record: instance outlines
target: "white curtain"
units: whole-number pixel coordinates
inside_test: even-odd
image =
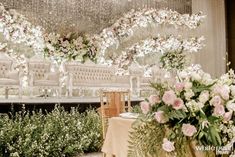
[[[225,4],[224,0],[192,0],[192,9],[193,13],[198,13],[196,12],[201,11],[207,16],[202,25],[194,32],[197,36],[204,35],[206,39],[205,43],[206,45],[203,50],[199,53],[195,55],[194,62],[197,63],[201,64],[203,68],[206,72],[209,72],[212,76],[217,77],[226,72],[226,34],[225,13]]]

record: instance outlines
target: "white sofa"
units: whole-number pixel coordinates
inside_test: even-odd
[[[67,95],[72,96],[73,96],[73,90],[75,89],[79,89],[81,94],[81,91],[87,89],[91,89],[93,92],[93,96],[95,95],[95,91],[100,90],[109,90],[113,89],[117,90],[118,89],[123,90],[130,89],[130,77],[128,76],[116,76],[115,74],[116,68],[111,66],[111,67],[106,66],[102,65],[93,64],[93,63],[82,64],[75,62],[69,62],[64,64],[64,69],[67,76],[66,86],[67,88]]]

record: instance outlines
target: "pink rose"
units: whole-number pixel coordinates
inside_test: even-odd
[[[175,92],[171,90],[170,91],[166,91],[163,96],[162,99],[164,103],[168,105],[172,105],[174,102],[176,98]]]
[[[149,112],[150,108],[150,104],[148,102],[144,101],[143,100],[140,104],[142,112],[145,114],[147,114]]]
[[[165,150],[167,152],[171,152],[175,150],[174,143],[174,142],[169,141],[169,140],[165,138],[164,137],[162,146],[163,150]]]
[[[230,112],[226,112],[223,116],[223,120],[226,122],[231,120],[233,113],[231,110]]]
[[[215,94],[219,94],[224,100],[228,100],[229,99],[230,89],[228,85],[222,85],[224,86],[218,85],[216,85],[213,90],[214,95]]]
[[[182,129],[183,134],[186,136],[192,137],[197,131],[196,127],[190,124],[183,124]]]
[[[182,99],[178,98],[176,99],[175,100],[172,106],[172,107],[177,110],[182,109],[184,107],[184,103]]]
[[[157,95],[151,95],[148,99],[150,104],[153,105],[157,103],[160,103],[161,101],[159,96]]]
[[[210,104],[214,106],[221,105],[223,104],[223,102],[220,96],[216,96],[212,98],[210,102]]]
[[[179,92],[183,90],[185,85],[185,84],[181,82],[180,84],[179,82],[175,84],[175,87],[176,91],[180,91]]]
[[[157,111],[159,112],[155,112],[155,119],[158,121],[156,122],[162,123],[166,123],[169,119],[165,114],[163,111]]]
[[[223,116],[225,113],[225,109],[223,105],[216,105],[214,109],[213,115],[218,116]]]
[[[215,85],[213,91],[214,94],[219,94],[220,92],[220,90],[221,86],[219,85]]]
[[[230,89],[229,86],[225,85],[221,87],[219,91],[219,92],[221,96],[224,100],[228,100],[229,98]]]

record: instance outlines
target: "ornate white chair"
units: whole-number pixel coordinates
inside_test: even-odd
[[[165,80],[164,76],[165,72],[157,66],[154,66],[150,69],[152,69],[151,74],[152,75],[148,77],[144,77],[144,75],[141,80],[141,84],[140,85],[141,91],[145,91],[153,93],[157,92],[156,91],[155,89],[151,87],[151,83],[155,83],[157,82],[159,83],[165,81]]]
[[[142,80],[144,73],[144,69],[140,67],[136,64],[133,63],[129,68],[130,80],[130,90],[132,95],[135,96],[140,96],[141,88]]]
[[[13,63],[13,59],[9,57],[6,53],[0,52],[0,87],[1,87],[5,88],[5,97],[8,98],[8,90],[14,88],[15,88],[19,90],[19,98],[23,97],[22,96],[22,82],[20,78],[20,72],[12,69],[14,68],[12,67]]]
[[[73,90],[75,89],[79,89],[80,91],[84,89],[91,89],[93,92],[93,96],[95,95],[95,91],[97,91],[101,89],[106,90],[114,89],[115,90],[119,89],[122,90],[126,90],[130,88],[129,80],[129,76],[115,76],[115,72],[116,68],[112,67],[109,67],[92,63],[88,63],[82,64],[75,62],[69,62],[64,64],[65,73],[67,74],[67,95],[71,97],[72,95],[73,97]]]
[[[150,83],[153,83],[158,81],[162,79],[164,79],[161,73],[162,72],[157,65],[152,67],[152,71],[151,76],[145,77],[144,74],[144,69],[135,64],[132,64],[129,68],[130,77],[131,89],[132,95],[137,96],[141,96],[141,92],[146,91],[151,92],[155,90],[151,87]]]
[[[58,98],[59,97],[61,96],[61,89],[60,72],[56,71],[57,72],[52,72],[51,70],[51,66],[52,66],[51,62],[45,59],[41,56],[33,56],[28,62],[28,68],[29,74],[28,72],[29,83],[30,93],[30,97],[34,97],[33,96],[34,89],[44,89],[45,91],[44,95],[46,98],[47,94],[47,91],[48,89],[55,90]]]

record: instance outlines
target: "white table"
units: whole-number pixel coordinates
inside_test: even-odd
[[[129,135],[129,131],[131,131],[131,126],[135,119],[129,119],[118,117],[114,117],[109,119],[109,125],[107,131],[106,137],[102,148],[102,152],[104,152],[108,157],[114,155],[116,156],[114,157],[127,157],[128,151],[128,145]]]

